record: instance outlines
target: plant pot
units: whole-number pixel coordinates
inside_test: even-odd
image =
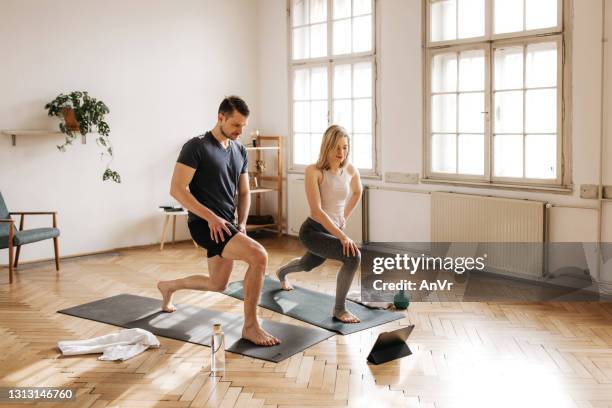
[[[70,108],[63,108],[62,111],[63,114],[66,127],[68,129],[71,131],[76,131],[76,132],[80,131],[80,127],[78,122],[76,116],[74,109]]]

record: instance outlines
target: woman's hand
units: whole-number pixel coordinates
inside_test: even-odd
[[[228,237],[231,236],[231,232],[227,226],[229,223],[228,221],[220,217],[215,215],[213,219],[208,221],[208,225],[210,230],[210,235],[211,239],[217,243],[225,241],[224,231],[226,232]]]
[[[356,256],[360,253],[359,249],[354,241],[347,236],[348,235],[342,234],[344,235],[340,238],[339,238],[343,248],[343,255],[348,257],[349,256]]]

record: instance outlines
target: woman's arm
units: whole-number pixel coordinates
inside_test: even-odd
[[[351,179],[351,185],[350,183],[352,193],[347,202],[345,206],[344,213],[345,225],[353,211],[357,205],[361,198],[362,194],[362,185],[360,179],[360,175],[358,169],[350,164],[349,163],[350,168],[353,172],[353,175]]]
[[[330,234],[339,239],[345,238],[346,236],[335,224],[327,214],[321,209],[321,199],[319,185],[319,177],[320,173],[314,165],[309,165],[305,171],[305,185],[306,195],[310,210],[310,217],[322,225]]]

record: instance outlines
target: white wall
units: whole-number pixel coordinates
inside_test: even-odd
[[[61,231],[60,250],[66,255],[158,242],[161,229],[161,217],[156,210],[157,206],[171,201],[168,192],[172,169],[181,146],[188,139],[215,126],[217,107],[223,96],[234,93],[242,96],[254,107],[258,102],[258,51],[256,19],[257,2],[240,0],[129,0],[84,1],[80,0],[3,0],[0,4],[0,54],[3,58],[0,73],[0,129],[49,129],[57,127],[58,120],[47,118],[42,106],[61,92],[84,90],[107,103],[111,111],[108,119],[116,154],[113,166],[124,178],[121,184],[100,181],[105,165],[98,161],[98,151],[91,137],[87,145],[73,145],[66,154],[58,152],[55,146],[63,141],[61,136],[19,137],[14,148],[8,136],[0,136],[0,189],[11,210],[57,210]],[[24,246],[21,259],[26,260],[52,257],[51,242]],[[26,218],[26,227],[50,225],[49,217]],[[183,218],[178,223],[179,238],[188,238]],[[257,127],[257,109],[253,109],[250,127]],[[6,263],[7,251],[0,251],[0,262]]]
[[[422,29],[421,0],[377,0],[378,32],[379,91],[378,95],[381,149],[381,173],[396,172],[422,173],[422,84],[421,33]],[[572,84],[573,97],[571,153],[572,157],[574,192],[570,195],[420,184],[402,187],[427,191],[441,190],[540,200],[558,204],[596,206],[596,200],[584,200],[579,197],[579,184],[598,184],[599,138],[601,37],[601,0],[575,0],[572,12],[573,37]],[[376,190],[370,208],[371,239],[381,241],[428,241],[429,227],[422,222],[430,216],[424,209],[424,195],[406,193],[406,197],[419,198],[402,200],[402,212],[389,211],[388,202],[397,199],[397,193]],[[577,221],[581,227],[579,236],[575,236],[576,241],[597,239],[596,212],[590,210],[568,209],[554,213],[551,231],[557,238],[566,240],[574,235]],[[267,28],[267,36],[278,39],[274,43],[280,47],[278,38],[286,38],[286,16],[283,12],[287,3],[283,0],[261,0],[271,12],[270,3],[274,3],[277,11],[261,15],[259,25]],[[267,100],[288,101],[287,89],[277,85],[277,76],[271,79],[261,78],[260,88],[267,90]],[[267,55],[265,63],[267,67],[286,65],[287,57],[285,49],[277,49],[276,53]],[[612,205],[606,202],[604,214],[604,240],[612,241]],[[612,0],[606,0],[608,9],[607,33],[612,32]],[[607,126],[607,157],[612,157],[612,130]],[[607,166],[604,183],[612,184],[612,163]],[[379,180],[364,180],[368,185],[387,185]],[[612,283],[612,268],[601,277]],[[607,67],[607,78],[612,71],[612,65],[609,59]],[[277,125],[278,131],[289,134],[288,126],[281,128]],[[612,94],[612,86],[608,78],[607,95]],[[608,102],[607,113],[608,118],[612,110]],[[418,228],[407,228],[416,224]]]

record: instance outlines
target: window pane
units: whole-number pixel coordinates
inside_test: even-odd
[[[310,71],[307,69],[300,69],[294,71],[293,92],[293,100],[308,100],[310,97]]]
[[[458,173],[462,174],[479,175],[484,175],[484,135],[464,135],[460,134],[458,140]]]
[[[484,36],[485,32],[485,0],[458,0],[458,39],[478,37]]]
[[[333,51],[334,55],[346,54],[351,52],[351,19],[334,22],[333,29]]]
[[[454,53],[449,53],[447,54],[438,54],[433,57],[432,76],[432,92],[455,92],[457,89],[457,55]]]
[[[432,171],[440,173],[456,173],[456,135],[452,134],[434,134],[432,138],[432,158],[431,156],[432,164]]]
[[[366,133],[372,133],[372,102],[369,98],[367,99],[359,99],[353,101],[353,123],[355,132]]]
[[[494,138],[494,175],[497,177],[523,177],[523,135],[496,135]]]
[[[334,0],[333,5],[333,19],[337,19],[349,17],[351,16],[351,0]]]
[[[370,169],[373,167],[372,162],[372,134],[354,134],[352,137],[352,142],[351,149],[353,158],[352,159],[353,163],[357,168],[366,169]]]
[[[346,129],[348,133],[352,133],[352,104],[351,100],[336,100],[333,105],[334,111],[333,119],[333,123],[342,126]]]
[[[527,178],[548,179],[556,179],[557,147],[557,135],[527,135],[525,142],[525,170]]]
[[[353,29],[352,33],[353,45],[352,52],[364,52],[372,50],[372,15],[361,17],[357,17],[353,19]]]
[[[308,134],[296,133],[293,138],[293,142],[294,162],[297,164],[310,164],[310,135]]]
[[[319,101],[317,102],[311,102],[310,121],[310,132],[319,132],[323,133],[328,125],[328,116],[327,101]]]
[[[495,116],[494,133],[523,133],[523,91],[511,91],[509,92],[499,92],[495,93]]]
[[[526,133],[557,133],[557,91],[553,89],[551,90],[535,90],[526,92]]]
[[[494,33],[497,34],[521,31],[523,31],[523,0],[494,0]]]
[[[336,65],[334,68],[334,99],[345,98],[351,98],[351,65],[347,64],[343,65]]]
[[[472,93],[468,94],[459,94],[459,132],[474,133],[484,133],[484,121],[485,117],[483,113],[484,111],[484,93]]]
[[[558,9],[557,11],[558,0],[526,0],[526,29],[529,30],[553,27],[557,27]]]
[[[311,95],[310,99],[322,99],[327,100],[328,96],[327,83],[327,67],[319,67],[311,69]]]
[[[316,134],[311,134],[310,137],[310,156],[309,163],[315,163],[318,159],[319,154],[320,152],[321,144],[323,133],[318,133]]]
[[[494,87],[496,90],[507,89],[519,89],[523,88],[523,47],[517,47],[499,48],[495,50],[494,72],[495,78],[495,83]]]
[[[327,0],[310,0],[310,23],[318,23],[323,22],[327,20]]]
[[[322,57],[327,55],[327,24],[318,24],[310,27],[310,58]]]
[[[452,40],[456,39],[456,0],[432,0],[430,11],[430,38],[432,42],[439,41]]]
[[[527,46],[526,75],[526,86],[530,88],[533,87],[557,87],[557,43],[538,43],[536,44],[531,44]]]
[[[372,0],[353,0],[353,16],[367,14],[371,14],[372,12]]]
[[[456,95],[436,95],[432,97],[432,132],[456,132]]]
[[[293,26],[299,26],[307,24],[308,20],[307,9],[307,0],[293,0],[292,9],[292,14]]]
[[[460,53],[459,62],[459,91],[480,91],[485,89],[485,54],[483,50],[475,50]]]
[[[295,102],[294,105],[293,124],[293,128],[294,132],[308,133],[310,130],[310,102]]]
[[[362,63],[358,63],[354,65],[353,97],[372,97],[372,63],[368,62],[364,62]]]
[[[302,27],[304,28],[293,29],[293,60],[301,59],[309,58],[309,50],[310,46],[309,35],[309,27]]]

